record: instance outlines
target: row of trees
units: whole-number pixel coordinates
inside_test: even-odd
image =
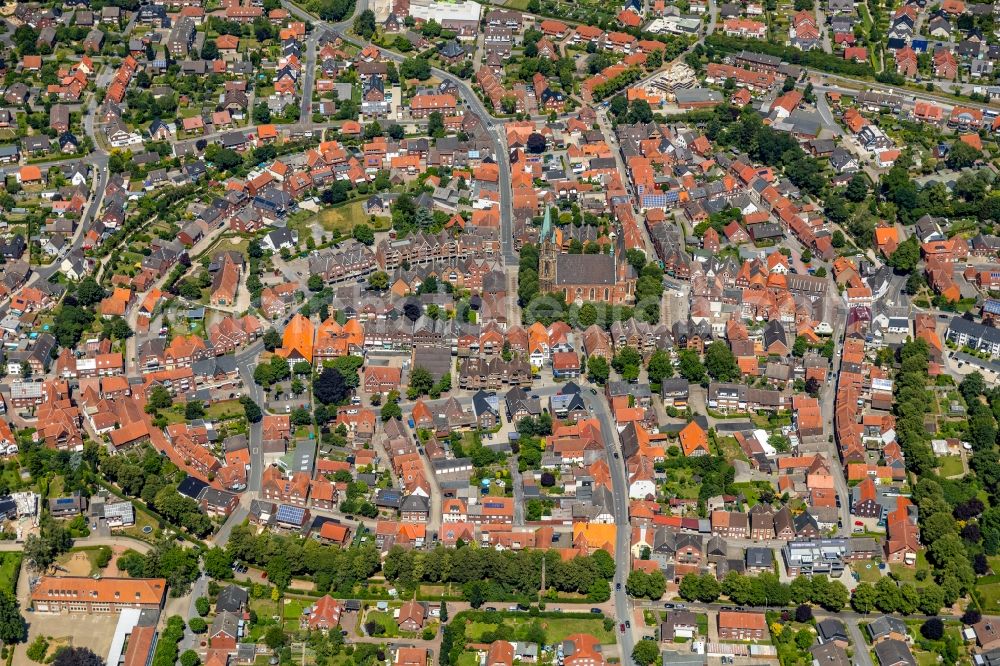
[[[592,601],[599,602],[610,597],[609,581],[613,578],[615,569],[614,560],[607,552],[600,550],[589,556],[563,561],[555,551],[546,552],[533,550],[499,552],[493,549],[467,546],[451,549],[440,546],[431,551],[421,552],[394,547],[388,552],[382,568],[387,581],[414,588],[418,583],[456,583],[464,586],[467,599],[475,606],[486,600],[514,596],[530,598],[537,594],[542,582],[542,569],[544,560],[546,587],[557,591],[587,594]]]
[[[743,606],[778,607],[786,606],[791,603],[800,604],[812,603],[831,611],[843,610],[849,599],[849,591],[840,581],[832,581],[824,575],[796,577],[790,584],[783,583],[776,574],[767,572],[754,577],[736,572],[729,572],[720,583],[713,574],[689,574],[683,578],[679,587],[679,593],[685,600],[712,603],[724,595],[733,602]]]
[[[119,569],[124,570],[133,578],[144,578],[162,577],[167,579],[171,597],[182,597],[189,589],[192,582],[200,575],[199,552],[194,548],[185,548],[173,539],[163,537],[147,554],[141,554],[134,550],[129,550],[122,554],[116,563]]]
[[[918,610],[925,615],[936,615],[944,605],[945,591],[936,585],[927,585],[919,589],[908,583],[898,584],[889,577],[883,577],[874,585],[864,582],[858,584],[851,596],[851,605],[857,612],[868,613],[876,609],[884,613],[912,614]]]
[[[230,557],[264,568],[268,575],[268,580],[281,590],[286,589],[294,575],[308,576],[312,579],[319,593],[334,592],[341,595],[354,594],[356,585],[365,583],[380,567],[379,551],[372,545],[344,549],[324,545],[315,540],[264,532],[258,535],[251,526],[242,525],[234,528],[226,549]]]

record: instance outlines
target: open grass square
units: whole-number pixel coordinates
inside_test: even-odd
[[[965,468],[961,456],[947,455],[949,456],[940,456],[938,459],[940,464],[938,469],[941,477],[948,478],[958,477],[965,474]]]
[[[916,579],[916,572],[922,569],[927,570],[930,575],[930,566],[927,561],[925,550],[920,550],[917,554],[916,564],[913,568],[898,564],[890,564],[890,569],[900,582],[908,582],[912,584],[919,584]]]
[[[877,561],[873,560],[867,561],[859,561],[850,563],[852,570],[858,574],[861,582],[867,582],[873,584],[877,583],[882,576],[882,571],[880,571]]]
[[[22,552],[5,552],[0,554],[0,589],[10,590],[11,591],[15,590],[23,557]]]

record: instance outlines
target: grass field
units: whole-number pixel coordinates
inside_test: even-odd
[[[476,653],[472,652],[462,652],[457,661],[457,666],[479,666],[479,659]]]
[[[941,476],[947,478],[962,476],[965,472],[963,462],[960,456],[955,456],[950,455],[946,456],[941,456],[938,458],[940,465],[938,469]]]
[[[851,566],[853,571],[859,574],[861,582],[867,582],[873,584],[877,582],[882,576],[882,572],[879,570],[877,561],[872,560],[864,562],[853,562]],[[870,569],[867,565],[871,565]]]
[[[158,538],[158,520],[153,516],[144,511],[135,505],[135,524],[119,531],[129,536],[152,543]],[[145,527],[150,527],[151,531],[147,532],[143,531]]]
[[[401,633],[397,622],[393,616],[392,612],[386,611],[386,612],[371,610],[365,614],[364,623],[373,622],[382,626],[385,630],[383,636],[388,637],[398,637]],[[363,625],[359,625],[359,632],[363,632]]]
[[[1000,608],[1000,576],[995,574],[979,578],[975,588],[980,597],[983,612],[997,612]],[[998,569],[994,568],[994,571]]]
[[[388,229],[390,225],[390,219],[386,217],[376,217],[376,222],[371,222],[370,217],[365,214],[362,199],[338,206],[323,209],[303,222],[303,226],[307,227],[318,224],[327,232],[339,231],[343,236],[349,236],[352,232],[354,225],[361,223],[367,223],[376,231],[383,231]]]
[[[693,482],[694,471],[687,468],[667,468],[667,480],[665,484],[665,488],[666,494],[670,497],[675,497],[683,499],[697,499],[699,495],[701,484]]]
[[[238,400],[230,400],[214,403],[205,409],[205,418],[211,420],[223,420],[240,417],[244,414],[243,408]]]
[[[308,601],[299,599],[285,599],[284,601],[283,616],[286,623],[291,622],[297,624],[302,615],[304,609],[310,605],[311,605]]]
[[[23,554],[20,552],[6,552],[0,554],[0,589],[14,591],[18,580]]]
[[[930,574],[930,566],[927,561],[925,551],[921,550],[917,553],[916,567],[909,567],[902,565],[890,564],[890,570],[896,575],[900,582],[908,582],[918,585],[922,585],[916,581],[916,572],[922,569],[927,570]]]
[[[616,642],[616,637],[613,631],[605,631],[603,624],[603,618],[586,619],[570,618],[532,618],[527,616],[523,618],[504,618],[504,623],[514,628],[514,636],[516,640],[524,640],[524,633],[532,621],[539,621],[546,634],[546,644],[552,645],[560,643],[568,636],[578,633],[592,634],[604,644],[612,644]],[[469,641],[474,642],[479,641],[483,634],[494,630],[497,625],[483,622],[470,622],[466,628],[466,636]]]
[[[719,455],[730,461],[735,460],[740,460],[747,461],[747,457],[740,446],[735,437],[717,437],[717,443],[719,451]]]

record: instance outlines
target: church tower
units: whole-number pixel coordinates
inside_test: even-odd
[[[544,293],[549,293],[555,290],[556,270],[556,259],[559,251],[554,240],[554,232],[551,219],[551,208],[547,206],[545,211],[543,223],[539,239],[539,269],[538,274],[539,292]]]

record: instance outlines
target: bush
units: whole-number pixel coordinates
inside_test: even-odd
[[[28,658],[33,661],[40,663],[43,662],[49,645],[47,639],[43,636],[38,636],[27,649],[26,653]]]
[[[428,640],[426,641],[433,640],[435,635],[435,631],[432,627],[428,627],[423,630],[422,635],[423,640]]]
[[[966,610],[961,619],[962,622],[967,625],[972,625],[976,624],[981,621],[982,617],[981,612],[973,608],[969,608],[971,609]]]
[[[205,597],[198,597],[195,603],[196,609],[200,617],[204,617],[209,613],[210,609],[210,604],[209,600]]]
[[[795,620],[800,623],[805,623],[809,622],[813,619],[813,615],[810,604],[801,604],[796,608],[795,615]]]
[[[939,618],[935,617],[929,619],[922,624],[920,628],[920,632],[923,637],[929,640],[940,640],[944,635],[944,626],[942,620]]]
[[[107,546],[101,546],[98,550],[95,559],[95,563],[97,567],[102,569],[107,567],[111,560],[113,554],[111,548]]]
[[[189,619],[188,625],[190,629],[193,633],[198,634],[205,633],[207,630],[207,622],[203,618],[199,617]]]

